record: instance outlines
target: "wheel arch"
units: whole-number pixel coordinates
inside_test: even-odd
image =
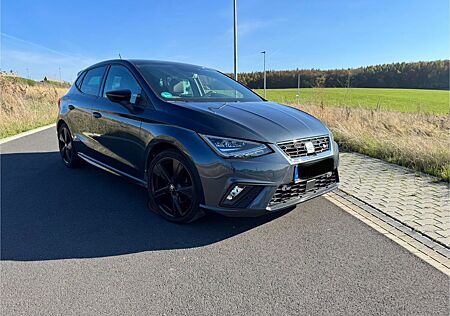
[[[166,150],[171,149],[176,151],[185,157],[190,163],[192,165],[194,176],[198,182],[201,196],[200,197],[200,203],[204,204],[204,198],[203,185],[196,165],[193,160],[186,147],[181,144],[180,142],[175,139],[167,138],[161,138],[159,139],[154,139],[148,146],[146,151],[145,166],[145,177],[147,180],[148,168],[153,158],[160,153]]]
[[[147,174],[149,164],[155,156],[165,150],[172,149],[173,149],[181,153],[184,153],[174,144],[175,143],[167,140],[156,140],[152,141],[148,146],[146,152],[145,167],[145,171]]]

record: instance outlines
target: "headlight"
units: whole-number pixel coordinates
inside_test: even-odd
[[[248,158],[261,156],[273,152],[267,145],[260,143],[255,142],[229,138],[215,136],[205,135],[200,135],[208,144],[215,151],[221,156],[228,158]]]

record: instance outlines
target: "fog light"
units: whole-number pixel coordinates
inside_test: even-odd
[[[229,193],[227,197],[226,198],[227,200],[232,201],[234,199],[244,190],[245,186],[237,185],[235,185]]]

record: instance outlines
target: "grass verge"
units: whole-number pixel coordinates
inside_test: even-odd
[[[55,122],[58,110],[57,103],[58,98],[66,93],[68,87],[61,84],[56,85],[51,83],[41,83],[22,78],[0,77],[0,91],[1,95],[0,102],[1,117],[0,124],[0,139]]]

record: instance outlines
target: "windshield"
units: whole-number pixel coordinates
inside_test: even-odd
[[[252,102],[263,101],[258,95],[225,75],[217,71],[201,67],[196,66],[173,64],[159,64],[143,63],[136,65],[147,82],[155,93],[163,99],[172,101],[199,102]]]

